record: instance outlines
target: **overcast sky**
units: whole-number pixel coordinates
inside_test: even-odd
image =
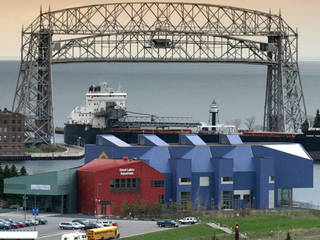
[[[320,7],[320,0],[215,0],[197,0],[200,2],[248,8],[262,11],[269,12],[269,8],[273,13],[278,13],[280,8],[283,17],[289,25],[294,28],[298,28],[299,36],[299,55],[304,59],[320,59],[320,15],[319,11]],[[50,4],[52,10],[56,10],[70,7],[111,2],[113,1],[99,0],[94,1],[90,0],[4,0],[0,0],[0,27],[1,31],[0,44],[0,59],[10,59],[19,58],[21,45],[21,29],[23,25],[28,26],[39,14],[41,4],[44,11],[47,11]],[[195,0],[181,0],[181,2],[195,2]],[[124,2],[139,1],[137,0],[128,0]]]

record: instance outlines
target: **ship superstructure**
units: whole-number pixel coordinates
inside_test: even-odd
[[[126,107],[127,93],[123,92],[120,90],[115,91],[113,88],[109,87],[108,83],[106,82],[97,85],[90,85],[88,93],[86,93],[85,105],[83,106],[74,108],[70,114],[68,118],[68,124],[74,124],[89,125],[95,128],[106,128],[115,121],[125,116],[126,114]]]

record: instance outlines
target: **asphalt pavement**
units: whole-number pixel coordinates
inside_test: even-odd
[[[23,228],[19,228],[18,230],[33,230],[35,227],[38,232],[38,239],[45,240],[60,240],[62,235],[70,232],[74,232],[74,230],[60,230],[58,227],[59,223],[65,221],[71,221],[75,219],[88,219],[95,222],[97,220],[91,216],[87,216],[80,214],[64,214],[44,213],[40,213],[38,217],[48,220],[48,223],[45,225],[31,226]],[[164,230],[167,228],[160,228],[157,226],[155,221],[126,220],[114,219],[109,219],[113,221],[118,222],[118,226],[121,234],[121,238],[131,236],[147,233]],[[11,218],[18,221],[24,219],[24,214],[22,210],[18,211],[12,211],[0,212],[0,218]],[[26,219],[34,218],[31,212],[27,212]]]

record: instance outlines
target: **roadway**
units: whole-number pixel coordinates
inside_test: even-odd
[[[74,232],[71,230],[60,230],[58,227],[59,223],[65,221],[71,221],[74,219],[89,219],[93,221],[97,220],[91,216],[85,216],[81,214],[52,214],[47,213],[43,214],[40,213],[39,217],[48,220],[48,223],[45,225],[32,226],[23,228],[19,228],[18,230],[32,230],[35,228],[39,232],[38,239],[45,240],[60,240],[62,235],[65,233]],[[110,219],[117,222],[118,222],[121,237],[125,237],[147,233],[164,230],[167,228],[160,228],[157,226],[155,221],[148,221],[128,220]],[[15,220],[24,220],[24,215],[22,211],[11,211],[9,212],[0,213],[0,218],[11,218]],[[31,220],[32,216],[29,211],[26,218]]]

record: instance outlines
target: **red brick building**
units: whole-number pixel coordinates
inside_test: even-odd
[[[10,111],[6,109],[2,111],[0,109],[0,155],[19,155],[24,154],[24,128],[25,118],[22,114]]]
[[[119,212],[113,212],[116,206],[120,208],[124,201],[130,202],[139,200],[150,203],[154,203],[163,202],[164,198],[164,175],[143,162],[138,160],[130,160],[125,158],[123,159],[96,159],[78,169],[77,173],[78,179],[78,212],[86,214],[99,214],[97,215],[119,214]]]

